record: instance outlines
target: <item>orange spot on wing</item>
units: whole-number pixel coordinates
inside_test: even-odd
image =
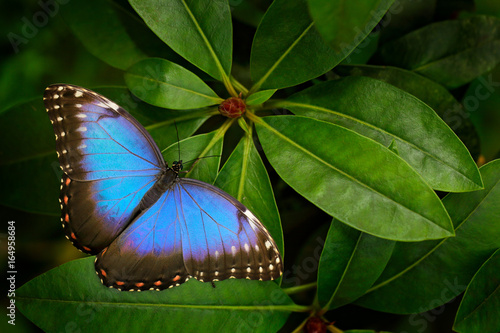
[[[139,287],[139,288],[145,285],[144,284],[143,282],[139,282],[134,285],[138,287]]]
[[[76,237],[74,233],[72,232],[70,236],[71,238],[76,240]]]
[[[181,276],[180,275],[176,275],[173,279],[174,283],[175,282],[181,279]]]
[[[163,283],[159,280],[153,283],[155,286],[159,286]]]
[[[69,216],[67,213],[64,218],[65,222],[69,222]]]
[[[101,275],[105,277],[107,276],[106,272],[102,269],[99,271],[101,271]]]
[[[121,286],[125,284],[123,281],[116,281],[116,285]]]
[[[66,205],[68,202],[68,196],[64,196],[63,200]]]
[[[91,249],[85,246],[82,246],[83,249],[89,252],[91,251]]]
[[[107,250],[107,247],[102,251],[101,256],[104,255]]]
[[[66,187],[67,186],[70,184],[71,180],[70,178],[66,178],[65,185],[66,183]]]

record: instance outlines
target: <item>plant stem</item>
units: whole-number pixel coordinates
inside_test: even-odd
[[[308,284],[296,286],[297,287],[284,288],[283,291],[288,295],[297,293],[311,289],[316,288],[317,284],[318,283],[314,282]]]

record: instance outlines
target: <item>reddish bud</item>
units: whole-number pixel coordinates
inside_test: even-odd
[[[310,317],[306,323],[305,332],[310,333],[326,333],[327,327],[325,322],[321,319],[317,317]]]
[[[246,106],[245,102],[240,98],[242,97],[231,97],[222,102],[219,106],[219,112],[224,116],[231,118],[237,118],[241,116],[245,111],[246,110]]]

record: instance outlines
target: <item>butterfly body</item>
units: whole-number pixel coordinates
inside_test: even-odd
[[[282,269],[281,257],[273,239],[261,222],[243,205],[228,194],[209,184],[193,179],[178,177],[183,162],[175,162],[169,169],[150,134],[126,111],[101,95],[86,89],[69,85],[52,85],[45,90],[44,101],[56,135],[56,149],[63,172],[60,200],[62,211],[62,221],[66,236],[78,248],[87,253],[96,254],[96,271],[104,285],[122,290],[159,290],[179,285],[192,277],[204,282],[235,278],[270,280],[280,276]]]

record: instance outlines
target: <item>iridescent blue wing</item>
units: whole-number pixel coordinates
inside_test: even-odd
[[[77,248],[89,253],[97,253],[107,246],[130,222],[139,212],[139,204],[144,195],[152,186],[165,166],[160,152],[150,135],[130,114],[110,100],[92,91],[72,85],[52,85],[47,88],[44,95],[44,102],[55,133],[57,153],[61,167],[64,172],[62,179],[60,200],[62,211],[62,220],[66,235]]]
[[[231,278],[242,278],[262,280],[278,279],[282,271],[282,260],[274,240],[258,219],[244,206],[226,193],[209,184],[193,179],[177,178],[172,185],[153,206],[143,213],[106,249],[96,257],[96,270],[105,285],[123,290],[135,290],[162,289],[178,285],[193,277],[204,282],[221,280]]]

